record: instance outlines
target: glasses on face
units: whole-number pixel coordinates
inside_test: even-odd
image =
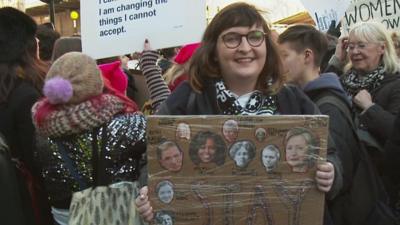
[[[371,43],[357,42],[359,43],[349,43],[347,49],[348,52],[351,52],[357,49],[363,51],[361,50],[365,50]]]
[[[222,36],[223,43],[224,43],[226,47],[231,49],[236,48],[242,43],[243,37],[246,37],[246,39],[249,45],[253,47],[257,47],[261,45],[264,42],[266,34],[262,31],[256,30],[243,35],[235,32],[231,32],[227,33]]]

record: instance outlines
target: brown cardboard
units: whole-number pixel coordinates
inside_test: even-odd
[[[152,205],[156,212],[156,224],[169,225],[259,225],[263,224],[274,225],[322,225],[324,206],[324,194],[317,190],[314,179],[317,163],[325,161],[328,129],[328,116],[181,116],[177,117],[167,116],[149,116],[147,129],[148,139],[149,193]],[[268,164],[276,155],[273,149],[279,149],[280,159],[275,167]],[[287,142],[287,155],[285,148],[285,139],[289,132],[303,132],[303,136],[294,134]],[[315,136],[311,148],[301,148],[306,139]],[[307,156],[303,158],[299,152],[307,152]],[[158,158],[163,149],[163,161]],[[246,165],[246,159],[252,159]],[[311,159],[305,162],[300,159]],[[263,151],[268,145],[268,150]],[[181,149],[181,155],[177,148]],[[199,145],[201,150],[197,151]]]

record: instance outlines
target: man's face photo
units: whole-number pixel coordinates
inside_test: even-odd
[[[161,155],[159,160],[160,166],[172,172],[177,172],[181,170],[183,157],[183,154],[176,145],[172,145],[168,147],[165,150],[161,151]]]

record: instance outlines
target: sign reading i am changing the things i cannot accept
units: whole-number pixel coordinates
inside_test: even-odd
[[[206,25],[206,20],[205,9],[206,5],[205,0],[188,1],[186,0],[91,0],[89,1],[81,1],[82,29],[82,44],[83,52],[95,58],[102,58],[120,55],[143,50],[143,44],[145,39],[149,39],[152,47],[154,49],[176,46],[200,41]]]

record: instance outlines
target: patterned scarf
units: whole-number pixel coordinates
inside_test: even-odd
[[[266,96],[260,91],[254,91],[251,95],[248,101],[244,107],[242,107],[237,99],[236,99],[231,91],[226,89],[223,81],[222,80],[215,83],[217,94],[217,103],[219,107],[224,115],[273,115],[277,113],[278,105],[277,96],[275,95],[270,96]]]
[[[385,76],[384,65],[379,65],[378,68],[371,72],[365,75],[359,76],[357,72],[352,69],[349,71],[349,73],[341,78],[341,82],[343,86],[343,87],[350,96],[354,96],[360,91],[364,89],[371,93],[372,91],[381,85],[381,83]],[[362,76],[362,79],[358,78]]]
[[[98,127],[112,119],[114,115],[123,111],[125,106],[121,99],[113,95],[107,94],[103,94],[77,104],[71,105],[61,105],[54,107],[45,99],[38,102],[32,107],[34,125],[39,133],[47,137],[59,137],[61,136],[75,134]],[[42,120],[38,119],[38,112],[45,112]]]

